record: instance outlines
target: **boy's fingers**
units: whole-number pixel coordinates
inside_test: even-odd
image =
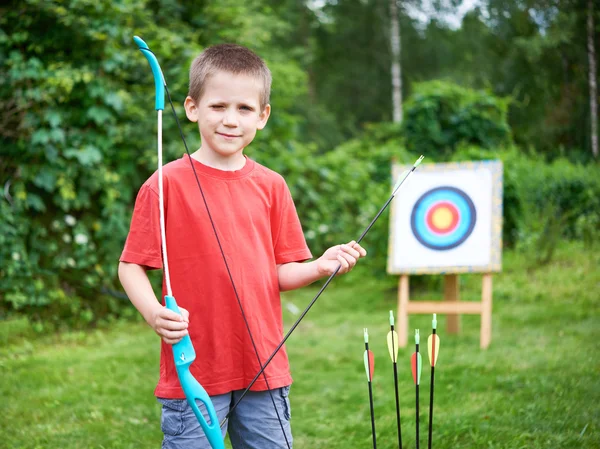
[[[367,253],[365,249],[359,244],[354,241],[352,241],[347,245],[349,246],[355,250],[359,252],[361,258],[362,257],[366,256]]]
[[[163,330],[162,335],[162,337],[166,340],[173,340],[177,341],[180,340],[188,334],[187,330],[180,330],[176,331],[170,330]]]
[[[349,267],[350,267],[349,263],[343,255],[342,254],[344,253],[337,255],[337,258],[341,265],[341,269],[340,271],[344,272],[348,271]]]
[[[341,245],[341,249],[346,253],[356,259],[360,257],[360,252],[348,245]]]
[[[159,315],[159,317],[165,320],[176,321],[183,321],[183,317],[179,314],[165,307],[164,307],[160,310]]]
[[[189,323],[189,311],[186,309],[180,307],[181,316],[182,316],[184,321]]]
[[[341,251],[339,254],[339,256],[343,257],[350,267],[354,266],[358,257],[358,252],[355,256],[349,252],[345,252]]]
[[[170,321],[179,322],[189,322],[189,312],[185,309],[179,308],[181,315],[165,307],[163,307],[159,315],[162,319]]]
[[[188,325],[188,323],[184,321],[174,321],[176,320],[162,318],[158,322],[160,328],[167,330],[175,330],[175,331],[187,329]],[[180,316],[176,314],[175,314],[178,318]]]
[[[167,338],[163,337],[163,341],[168,344],[171,345],[173,345],[177,343],[182,340],[183,336],[182,338],[172,339]]]

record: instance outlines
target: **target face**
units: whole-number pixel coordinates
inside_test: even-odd
[[[475,226],[477,218],[476,210],[472,200],[465,192],[455,187],[444,186],[432,189],[424,193],[415,203],[411,215],[411,229],[416,239],[423,245],[434,250],[449,250],[462,244],[471,234]]]
[[[503,170],[501,161],[478,161],[454,163],[423,164],[410,176],[410,181],[391,204],[390,233],[388,256],[388,274],[415,274],[493,272],[501,272],[502,238],[502,184]],[[393,163],[392,179],[398,179],[404,171],[412,167]]]

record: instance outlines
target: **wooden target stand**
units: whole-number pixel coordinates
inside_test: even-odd
[[[397,329],[400,347],[406,347],[408,340],[408,314],[447,314],[447,334],[458,334],[460,330],[460,314],[470,314],[481,315],[480,344],[480,349],[486,349],[491,341],[492,288],[492,273],[482,273],[482,294],[480,302],[468,301],[470,302],[460,302],[458,274],[447,274],[444,278],[444,301],[409,301],[409,275],[403,274],[399,278],[398,299]]]

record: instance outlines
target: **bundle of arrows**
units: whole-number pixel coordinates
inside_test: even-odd
[[[398,371],[397,367],[398,353],[398,335],[394,327],[394,312],[390,311],[389,319],[390,325],[390,330],[387,335],[387,343],[390,357],[392,362],[395,394],[398,447],[402,449],[401,417],[398,387]],[[432,327],[432,332],[428,339],[428,352],[431,369],[428,435],[428,449],[432,448],[434,389],[435,367],[439,353],[440,341],[437,331],[437,321],[436,314],[433,314]],[[411,358],[411,368],[415,389],[415,420],[416,448],[419,449],[419,389],[422,366],[422,360],[419,350],[420,338],[419,329],[415,329],[415,350]],[[375,427],[375,415],[372,384],[374,373],[374,356],[369,347],[369,336],[366,327],[364,333],[365,350],[364,355],[364,364],[368,383],[373,449],[377,448],[377,439]]]

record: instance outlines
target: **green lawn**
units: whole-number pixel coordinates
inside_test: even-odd
[[[433,448],[600,448],[600,267],[600,255],[574,243],[561,248],[551,265],[532,271],[518,253],[505,252],[503,273],[494,277],[493,338],[488,351],[479,350],[479,317],[463,316],[461,335],[446,335],[444,316],[437,317],[441,346],[437,367]],[[3,400],[0,448],[160,448],[159,406],[151,395],[157,378],[159,345],[157,337],[142,323],[117,323],[110,329],[34,339],[29,332],[19,337],[19,323],[0,323],[0,396]],[[371,448],[368,394],[363,364],[363,327],[368,327],[376,363],[374,386],[378,448],[397,448],[392,371],[385,340],[388,329],[388,309],[396,309],[396,292],[391,281],[371,279],[358,269],[345,279],[335,280],[287,343],[295,381],[291,396],[295,448]],[[409,363],[412,346],[400,352],[399,371],[404,447],[415,448],[414,390]],[[425,349],[421,393],[421,447],[426,448],[430,374]],[[479,299],[480,275],[461,276],[462,300]],[[284,301],[303,309],[316,290],[306,289],[285,295]],[[431,316],[410,316],[410,328],[420,327],[424,342],[430,331]],[[412,299],[441,297],[441,287],[429,291],[412,289]],[[289,325],[294,318],[286,311],[286,321]]]

